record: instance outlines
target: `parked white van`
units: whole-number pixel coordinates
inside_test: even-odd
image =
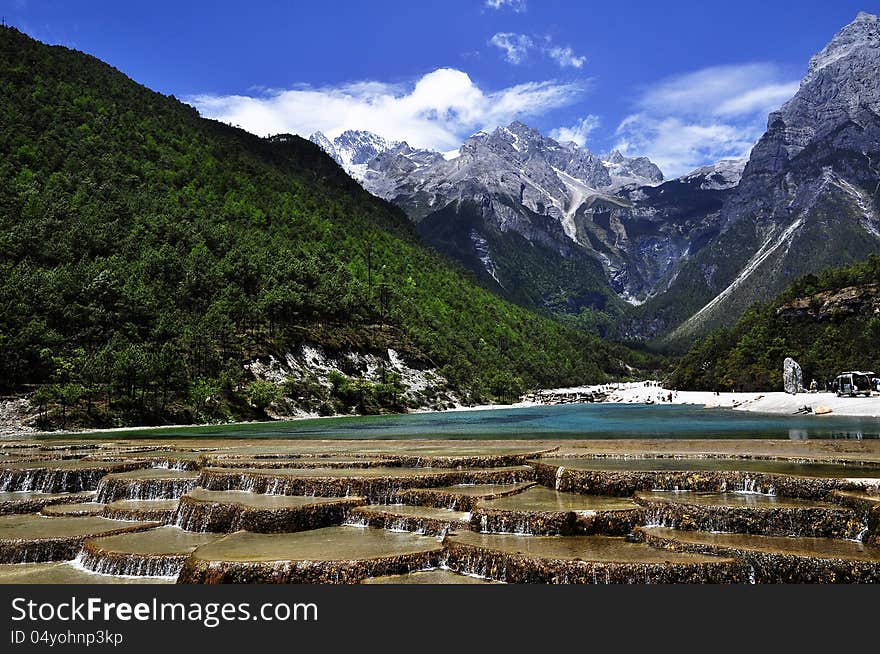
[[[831,387],[836,393],[838,397],[847,395],[853,397],[860,395],[870,396],[872,389],[873,372],[851,371],[839,373]]]

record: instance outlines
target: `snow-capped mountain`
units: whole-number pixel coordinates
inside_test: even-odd
[[[705,239],[707,215],[694,216],[696,209],[718,204],[717,198],[696,198],[702,186],[690,181],[663,184],[662,171],[646,157],[626,157],[616,150],[603,157],[572,142],[561,143],[517,121],[489,132],[481,131],[468,138],[454,155],[412,148],[406,143],[393,144],[379,136],[361,132],[348,132],[331,142],[318,132],[310,139],[320,145],[371,192],[404,208],[427,242],[460,261],[516,299],[532,305],[576,312],[586,307],[619,314],[625,303],[638,304],[655,293],[691,246],[692,229]],[[339,152],[353,141],[371,146],[358,149],[358,157]]]
[[[463,263],[519,300],[529,304],[576,312],[585,307],[623,311],[622,298],[632,303],[652,293],[652,285],[667,274],[670,259],[687,249],[687,244],[645,244],[645,239],[667,239],[662,227],[631,235],[615,213],[629,211],[633,203],[626,195],[640,188],[643,194],[664,181],[661,170],[645,157],[628,158],[615,150],[604,158],[572,142],[561,143],[517,121],[489,132],[480,131],[466,140],[454,155],[415,149],[404,143],[389,146],[355,170],[343,163],[368,191],[402,206],[428,242]],[[319,134],[311,138],[333,155],[339,148],[339,138],[329,145]],[[370,143],[389,143],[377,136]],[[527,261],[532,274],[522,274]],[[669,255],[664,258],[655,254],[661,249]],[[337,153],[337,161],[346,161]]]
[[[401,144],[395,141],[389,141],[378,135],[364,130],[347,130],[331,141],[320,130],[311,135],[309,139],[320,147],[335,160],[355,179],[361,180],[366,172],[367,164],[378,155]]]

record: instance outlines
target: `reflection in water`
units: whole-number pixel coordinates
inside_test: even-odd
[[[809,436],[808,431],[803,429],[789,429],[789,440],[808,440]]]

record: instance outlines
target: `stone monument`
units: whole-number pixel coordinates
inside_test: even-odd
[[[802,375],[802,370],[799,364],[790,357],[788,357],[784,360],[783,369],[783,374],[784,392],[792,394],[796,394],[801,391],[803,378]]]

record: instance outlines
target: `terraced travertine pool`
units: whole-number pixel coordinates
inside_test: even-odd
[[[325,441],[281,442],[211,439],[114,439],[77,442],[0,441],[0,453],[15,453],[0,461],[0,583],[551,583],[675,583],[880,582],[880,443],[713,441],[599,443],[581,442]]]

